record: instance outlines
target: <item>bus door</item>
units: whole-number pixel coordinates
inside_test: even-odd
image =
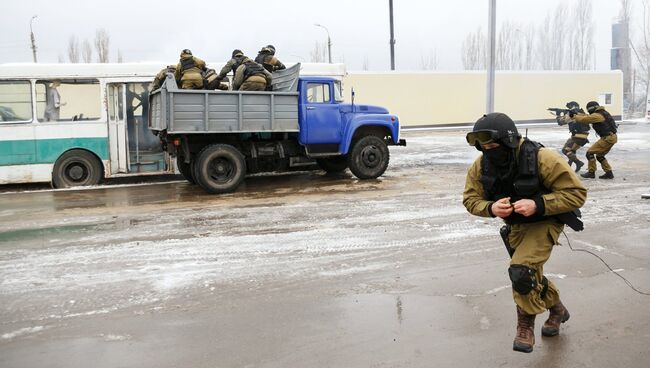
[[[108,107],[108,125],[111,168],[111,174],[124,173],[128,173],[128,145],[126,131],[126,107],[124,103],[125,97],[125,93],[124,84],[120,83],[111,83],[107,85]]]
[[[169,166],[167,156],[162,149],[160,139],[151,132],[148,127],[149,95],[150,82],[132,82],[125,84],[126,108],[126,126],[128,146],[129,166],[129,172],[134,173],[144,173],[165,172]]]

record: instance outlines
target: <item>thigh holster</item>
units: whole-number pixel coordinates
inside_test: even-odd
[[[510,279],[512,283],[512,287],[518,294],[526,295],[537,286],[535,275],[536,271],[535,270],[524,265],[512,264],[508,270]]]

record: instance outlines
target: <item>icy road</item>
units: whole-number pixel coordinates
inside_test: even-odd
[[[464,131],[403,131],[409,146],[391,148],[391,162],[385,176],[375,181],[358,181],[349,173],[337,176],[316,172],[251,177],[235,194],[212,196],[187,183],[157,183],[139,186],[108,186],[90,190],[14,192],[0,187],[0,367],[501,367],[646,367],[650,358],[650,297],[636,293],[592,255],[570,251],[564,236],[545,270],[559,288],[572,317],[557,338],[542,338],[539,329],[546,316],[537,318],[535,352],[527,355],[511,351],[516,319],[507,272],[508,258],[498,235],[499,221],[469,216],[461,203],[466,169],[479,152],[465,144]],[[586,180],[590,198],[583,210],[586,232],[566,231],[572,245],[598,254],[642,291],[650,291],[650,201],[640,197],[650,191],[650,124],[622,124],[618,142],[609,157],[617,177],[612,181]],[[558,126],[529,129],[529,137],[559,150],[569,133]]]

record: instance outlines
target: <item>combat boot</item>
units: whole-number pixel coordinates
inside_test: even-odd
[[[577,160],[575,161],[576,165],[575,171],[576,173],[580,171],[581,167],[585,166],[584,165],[584,162],[580,161],[581,160]]]
[[[613,172],[611,171],[606,171],[604,175],[599,176],[599,179],[613,179],[614,177]]]
[[[533,351],[533,346],[535,341],[534,334],[534,324],[536,315],[531,315],[527,314],[517,306],[517,317],[518,321],[517,326],[517,333],[513,343],[513,350],[522,352],[529,353]]]
[[[545,322],[542,327],[542,335],[547,337],[559,335],[560,324],[566,322],[570,317],[569,311],[566,308],[561,301],[555,305],[548,309],[550,313],[548,318]]]
[[[595,173],[593,172],[588,171],[588,172],[583,173],[582,172],[581,177],[586,178],[595,178]]]

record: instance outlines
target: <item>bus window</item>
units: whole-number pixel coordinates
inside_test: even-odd
[[[39,80],[36,84],[37,106],[37,114],[39,121],[79,121],[96,120],[100,118],[101,114],[100,86],[98,80]]]
[[[0,83],[0,123],[9,122],[28,122],[32,120],[32,108],[31,89],[30,82],[26,81],[4,81]]]

